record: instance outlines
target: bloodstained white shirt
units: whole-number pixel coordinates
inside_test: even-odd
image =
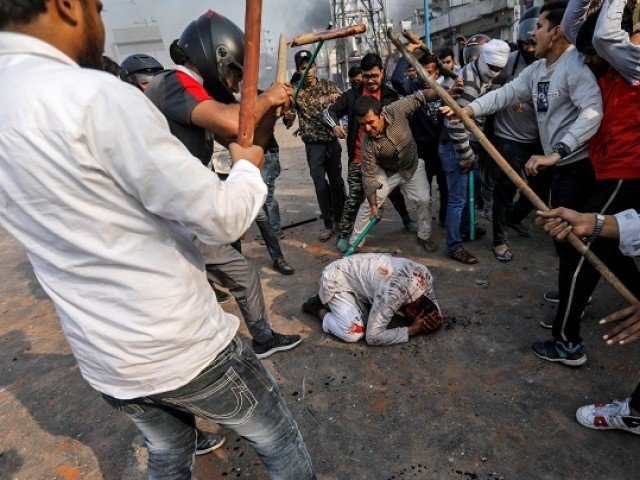
[[[319,297],[323,304],[327,304],[339,292],[351,293],[359,304],[370,306],[367,322],[367,335],[375,338],[375,345],[389,345],[408,342],[408,327],[387,328],[394,315],[399,312],[401,307],[416,300],[424,294],[439,308],[433,289],[433,278],[427,267],[405,258],[393,257],[387,254],[357,254],[332,262],[322,271],[319,288]]]
[[[94,389],[120,399],[128,399],[176,389],[194,379],[229,343],[240,326],[237,318],[222,311],[206,279],[203,259],[193,242],[193,234],[207,244],[226,244],[238,239],[254,220],[266,197],[266,187],[257,168],[246,161],[237,162],[225,183],[188,152],[182,143],[170,134],[165,118],[141,92],[107,73],[80,68],[74,61],[49,44],[25,35],[0,32],[0,223],[16,238],[27,254],[39,282],[55,304],[63,328],[84,377]]]

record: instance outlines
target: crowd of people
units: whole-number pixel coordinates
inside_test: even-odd
[[[488,233],[476,220],[475,205],[492,227],[495,260],[508,263],[514,255],[508,240],[509,229],[526,238],[531,230],[524,220],[534,208],[482,149],[479,140],[423,79],[426,75],[448,90],[503,156],[553,210],[538,213],[537,223],[553,237],[559,263],[557,289],[544,297],[558,306],[554,317],[540,320],[553,338],[532,343],[532,352],[542,359],[578,368],[587,361],[579,322],[601,276],[565,239],[573,232],[640,298],[640,275],[631,256],[640,255],[640,202],[634,188],[640,187],[640,29],[626,0],[606,0],[596,9],[589,0],[553,1],[526,11],[519,23],[517,47],[479,33],[467,39],[460,65],[450,47],[434,56],[413,43],[406,47],[424,71],[416,70],[405,57],[397,58],[390,73],[379,55],[369,52],[349,72],[350,88],[343,92],[329,79],[318,78],[312,53],[304,48],[294,54],[296,73],[289,84],[275,83],[256,97],[254,147],[237,146],[245,34],[231,21],[211,10],[192,22],[171,45],[172,69],[145,54],[130,55],[120,65],[103,56],[104,38],[100,0],[60,2],[0,0],[0,171],[0,222],[24,247],[38,279],[54,303],[84,379],[113,407],[127,414],[146,437],[149,478],[190,478],[196,456],[220,447],[225,437],[206,434],[194,428],[196,415],[218,423],[249,440],[273,479],[316,479],[315,466],[275,381],[259,360],[300,345],[300,335],[284,335],[271,329],[257,269],[242,253],[241,238],[255,220],[276,271],[287,276],[295,273],[284,257],[276,181],[280,173],[279,148],[273,133],[280,109],[288,126],[298,119],[296,135],[302,140],[322,219],[318,241],[335,240],[339,253],[361,246],[368,222],[380,218],[387,197],[427,258],[438,250],[431,218],[445,231],[447,257],[467,265],[479,260],[463,245]],[[358,254],[330,263],[321,273],[318,292],[302,305],[303,311],[319,319],[324,330],[345,341],[381,346],[407,342],[410,336],[437,332],[444,323],[431,272],[418,262],[385,254]],[[576,413],[579,423],[594,429],[621,429],[640,435],[640,384],[626,401],[583,406]],[[623,321],[604,337],[608,345],[625,345],[640,339],[640,306],[632,305],[603,319],[602,323]],[[219,306],[229,298],[226,288],[237,302],[252,339],[250,348],[238,335],[239,320]],[[341,140],[347,140],[347,189],[343,183]],[[388,328],[395,314],[405,316],[409,326]],[[435,183],[438,189],[439,213],[432,218]]]

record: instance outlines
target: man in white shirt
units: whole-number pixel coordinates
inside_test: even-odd
[[[165,118],[139,91],[106,73],[78,67],[101,68],[104,39],[100,0],[58,0],[23,2],[0,0],[0,168],[0,222],[23,246],[39,281],[53,301],[83,377],[113,406],[127,413],[148,440],[150,478],[175,479],[190,478],[195,448],[195,414],[227,426],[250,441],[273,478],[316,479],[307,448],[271,376],[237,336],[239,319],[222,311],[206,279],[203,260],[192,240],[194,234],[206,244],[219,245],[234,241],[248,228],[263,204],[267,192],[258,168],[262,163],[262,149],[231,146],[234,168],[224,184],[208,170],[170,133]]]
[[[357,342],[364,337],[369,345],[384,346],[407,342],[410,336],[435,332],[441,328],[443,320],[433,289],[433,278],[427,267],[408,259],[382,254],[358,254],[334,261],[323,269],[319,283],[319,293],[309,298],[302,306],[302,310],[320,319],[324,330],[347,342]],[[404,315],[411,323],[409,327],[387,328],[396,313]]]

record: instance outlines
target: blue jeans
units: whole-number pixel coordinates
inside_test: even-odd
[[[105,401],[111,406],[127,414],[145,437],[149,454],[148,465],[148,479],[153,480],[188,480],[192,477],[196,442],[195,415],[223,425],[249,441],[265,466],[272,479],[285,480],[316,480],[316,474],[313,464],[297,425],[287,407],[275,381],[250,349],[236,336],[226,349],[194,379],[181,388],[170,392],[129,400],[120,400],[104,395]]]
[[[459,157],[453,146],[442,144],[439,147],[439,154],[446,177],[448,192],[448,200],[446,216],[446,240],[448,252],[452,252],[462,245],[462,234],[468,235],[470,221],[468,199],[468,173],[462,171]]]
[[[268,188],[267,197],[263,209],[258,213],[257,221],[261,221],[268,220],[271,224],[274,234],[279,238],[281,231],[281,224],[279,204],[275,195],[275,183],[281,172],[281,167],[279,159],[279,152],[276,150],[267,150],[265,153],[265,161],[262,173],[263,179]]]

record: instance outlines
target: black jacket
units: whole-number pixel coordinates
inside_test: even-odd
[[[361,96],[364,86],[356,88],[352,88],[344,92],[338,100],[325,111],[325,121],[333,127],[339,124],[341,118],[346,115],[348,118],[348,126],[347,147],[349,162],[353,161],[355,153],[355,146],[357,137],[358,123],[354,111],[355,102]],[[383,107],[399,99],[398,93],[390,87],[383,83],[381,86],[381,101]]]

